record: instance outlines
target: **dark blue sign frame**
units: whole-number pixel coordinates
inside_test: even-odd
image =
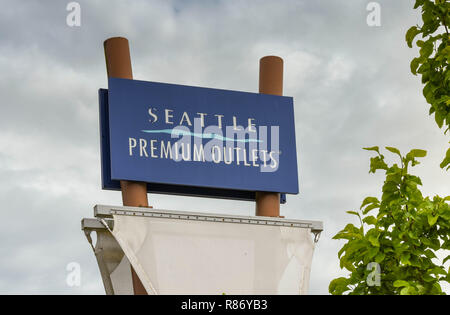
[[[229,189],[193,186],[147,182],[148,192],[153,193],[181,195],[189,196],[202,197],[218,198],[255,201],[255,191]],[[109,113],[108,90],[104,89],[99,89],[100,121],[101,148],[102,180],[102,188],[109,190],[120,190],[120,181],[112,179],[111,172],[111,157],[110,128],[109,123],[111,118]],[[282,192],[280,203],[286,203],[286,195]],[[192,88],[198,89],[213,90],[203,88]],[[297,174],[295,164],[295,177]],[[121,79],[112,79],[116,81]],[[234,92],[237,93],[245,93],[243,92]]]

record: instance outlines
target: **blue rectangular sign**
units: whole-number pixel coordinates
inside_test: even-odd
[[[298,183],[293,101],[291,97],[269,95],[132,80],[111,78],[109,82],[109,90],[100,90],[102,149],[102,163],[103,185],[105,189],[118,189],[118,180],[127,180],[148,182],[149,191],[187,195],[253,200],[255,191],[276,192],[298,194]]]

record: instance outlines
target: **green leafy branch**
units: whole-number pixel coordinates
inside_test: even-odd
[[[350,273],[349,277],[342,277],[332,280],[329,286],[329,293],[337,294],[443,294],[440,284],[443,281],[450,282],[449,270],[445,270],[443,264],[450,259],[449,254],[440,265],[433,261],[436,257],[436,250],[450,250],[450,196],[443,198],[436,196],[432,198],[423,196],[419,189],[422,184],[420,178],[408,173],[409,168],[419,164],[418,158],[426,157],[426,151],[416,149],[403,156],[398,149],[386,146],[387,150],[399,156],[401,163],[388,166],[378,147],[364,148],[378,154],[370,159],[370,174],[380,170],[387,174],[383,185],[381,199],[374,197],[368,197],[363,200],[359,211],[347,211],[359,218],[360,227],[349,224],[333,238],[347,241],[338,253],[341,268],[347,269]],[[372,271],[366,267],[372,262],[379,263],[381,271],[379,285],[371,285],[367,280]]]
[[[419,49],[419,56],[413,59],[410,64],[411,72],[415,75],[420,74],[422,83],[424,84],[423,93],[426,100],[430,105],[429,114],[434,114],[435,120],[440,129],[445,126],[444,134],[450,129],[450,71],[448,71],[448,67],[450,60],[449,32],[450,24],[450,2],[445,0],[416,0],[414,9],[421,8],[422,18],[422,26],[413,26],[406,32],[406,41],[408,46],[412,49],[415,38],[420,35],[422,39],[417,40],[415,44]],[[441,164],[442,168],[450,169],[450,147],[447,152],[444,160]]]

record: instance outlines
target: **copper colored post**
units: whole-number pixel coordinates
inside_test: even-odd
[[[128,40],[125,38],[119,37],[115,37],[104,40],[104,48],[108,78],[116,78],[133,79],[131,61]],[[147,188],[146,183],[140,182],[124,181],[120,181],[122,194],[123,206],[148,207]],[[147,293],[132,267],[132,275],[134,294],[137,295],[146,295]]]
[[[265,94],[282,95],[283,93],[283,61],[280,57],[274,56],[267,56],[260,59],[259,88],[259,93]],[[256,216],[280,217],[280,193],[262,192],[256,192]]]

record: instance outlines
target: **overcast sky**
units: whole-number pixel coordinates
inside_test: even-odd
[[[339,269],[337,253],[343,244],[330,238],[349,221],[356,223],[345,211],[357,209],[365,196],[380,196],[383,175],[368,175],[370,153],[360,148],[368,146],[396,146],[404,152],[413,148],[428,149],[428,157],[413,171],[422,177],[424,195],[448,195],[450,191],[449,173],[441,170],[438,165],[445,154],[448,139],[427,114],[429,107],[422,96],[420,79],[409,73],[409,63],[418,50],[408,48],[404,40],[405,30],[421,21],[410,0],[381,0],[381,27],[369,27],[366,22],[368,0],[298,0],[122,1],[78,1],[81,6],[81,27],[69,27],[66,23],[68,1],[34,1],[0,0],[0,207],[2,215],[0,222],[0,293],[33,293],[104,294],[103,287],[95,258],[80,228],[81,217],[92,217],[94,204],[121,205],[121,193],[101,191],[97,89],[108,87],[102,41],[115,35],[129,38],[134,79],[257,92],[259,57],[278,54],[285,62],[284,95],[294,96],[300,191],[300,195],[290,196],[280,212],[287,218],[321,220],[325,229],[316,247],[311,276],[310,294],[327,294],[330,280],[345,273]],[[149,202],[156,208],[250,215],[254,215],[254,203],[156,195],[149,195]],[[82,265],[81,287],[67,287],[66,282],[66,267],[72,261]]]

